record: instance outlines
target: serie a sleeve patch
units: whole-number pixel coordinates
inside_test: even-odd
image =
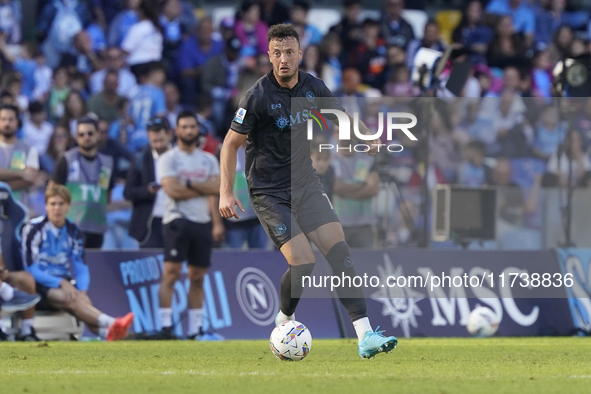
[[[241,124],[243,123],[245,115],[247,111],[247,110],[243,108],[239,108],[236,113],[234,120],[234,122]]]

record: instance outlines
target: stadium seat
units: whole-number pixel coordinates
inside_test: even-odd
[[[34,321],[34,325],[38,338],[42,340],[69,340],[73,339],[78,340],[84,331],[84,324],[71,315],[65,312],[52,312],[36,311]]]
[[[442,39],[446,41],[447,45],[452,43],[452,35],[454,30],[458,25],[462,18],[462,13],[457,10],[442,10],[436,13],[435,20],[439,24],[440,30],[440,35]]]

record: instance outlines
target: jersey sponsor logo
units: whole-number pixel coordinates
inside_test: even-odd
[[[276,312],[279,308],[278,292],[269,277],[262,271],[253,267],[247,267],[240,272],[236,280],[236,295],[241,308],[248,319],[260,326],[266,326],[274,322]]]
[[[276,120],[276,124],[279,129],[282,130],[287,126],[291,123],[290,122],[286,117],[282,116]]]
[[[278,235],[283,235],[287,230],[287,226],[283,223],[276,226],[276,231]]]
[[[271,109],[280,109],[281,107],[281,103],[276,103],[278,104],[271,104]]]
[[[241,124],[243,123],[245,115],[247,111],[246,109],[240,107],[237,111],[234,120],[235,122]]]

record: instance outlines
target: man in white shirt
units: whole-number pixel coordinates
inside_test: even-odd
[[[42,156],[46,152],[50,138],[53,132],[53,127],[50,123],[46,121],[47,117],[46,111],[41,103],[36,101],[29,104],[29,110],[30,116],[24,121],[23,130],[25,141],[29,143],[33,147],[37,149],[39,156]]]
[[[100,93],[103,90],[105,77],[108,71],[113,71],[117,72],[119,77],[117,90],[117,94],[131,99],[136,92],[137,86],[137,82],[135,76],[128,69],[124,67],[124,57],[122,51],[118,48],[112,47],[107,49],[106,54],[106,67],[92,74],[90,81],[90,88],[93,95]]]

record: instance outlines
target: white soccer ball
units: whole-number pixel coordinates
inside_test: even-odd
[[[469,316],[466,328],[470,334],[480,337],[489,337],[495,334],[499,326],[499,320],[494,312],[490,308],[481,306],[474,309]]]
[[[271,334],[270,341],[270,346],[275,356],[282,360],[291,361],[299,361],[305,358],[311,349],[312,339],[311,334],[307,327],[301,323],[296,321],[285,321],[276,326]]]

